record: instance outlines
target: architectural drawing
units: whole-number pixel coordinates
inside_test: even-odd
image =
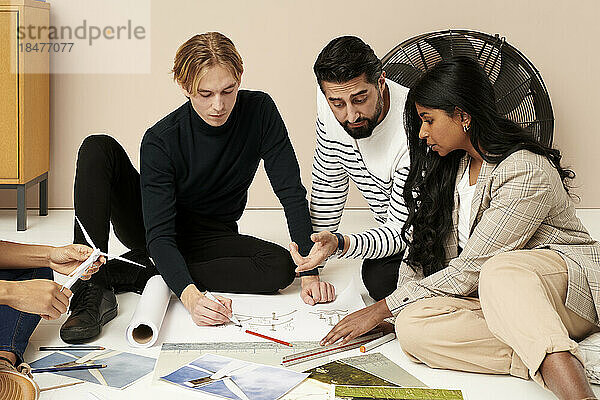
[[[294,331],[294,323],[295,315],[298,310],[294,309],[294,310],[282,313],[272,312],[268,315],[264,314],[260,315],[253,315],[238,313],[234,313],[235,317],[243,324],[252,327],[268,327],[270,331],[276,331],[281,330],[290,331]]]
[[[327,310],[313,311],[308,313],[316,316],[321,320],[326,320],[328,326],[332,327],[336,325],[343,318],[349,314],[349,310],[347,309],[344,310],[340,309],[335,309],[331,310]]]
[[[288,342],[295,341],[317,341],[321,339],[343,318],[349,314],[364,307],[364,303],[358,291],[351,282],[345,290],[339,291],[334,302],[312,306],[304,303],[297,293],[291,293],[287,295],[265,295],[221,294],[232,300],[233,313],[246,329]],[[196,326],[190,317],[189,313],[178,299],[172,298],[160,334],[160,339],[164,342],[188,343],[198,341],[200,337],[204,341],[238,341],[243,342],[251,340],[249,335],[231,322],[218,327]]]

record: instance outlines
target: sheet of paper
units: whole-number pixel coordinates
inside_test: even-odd
[[[218,396],[234,400],[277,400],[308,377],[308,374],[292,371],[287,369],[247,362],[212,354],[206,354],[199,358],[161,378],[182,387],[204,393]]]
[[[312,379],[307,379],[301,383],[281,398],[283,400],[312,400],[329,399],[332,391],[331,385],[321,383]]]
[[[122,389],[132,384],[149,373],[154,369],[155,359],[135,354],[107,349],[108,350],[98,357],[92,359],[93,363],[102,364],[107,364],[106,368],[85,370],[56,372],[55,374],[69,377],[105,386]],[[59,364],[71,362],[88,355],[91,351],[73,350],[61,351],[51,353],[44,357],[37,360],[29,364],[33,368],[38,368],[51,367]]]
[[[366,306],[352,280],[345,289],[339,293],[334,301],[330,303],[311,306],[304,303],[297,294],[292,296],[287,295],[256,295],[222,294],[232,300],[232,306],[234,314],[247,329],[286,341],[318,341],[323,337],[345,316]],[[163,323],[164,327],[160,337],[163,342],[196,342],[202,337],[202,341],[255,341],[256,338],[244,333],[242,329],[230,324],[218,327],[199,327],[194,324],[185,308],[178,299],[171,299],[167,314]]]

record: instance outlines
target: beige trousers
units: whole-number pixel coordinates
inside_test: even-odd
[[[413,361],[423,363],[431,367],[481,373],[510,374],[527,380],[529,376],[545,387],[539,368],[547,353],[568,351],[584,363],[576,341],[600,330],[597,326],[580,317],[565,307],[568,278],[566,263],[559,254],[551,250],[540,249],[507,252],[493,257],[482,266],[477,297],[433,297],[420,300],[406,307],[396,318],[396,334],[403,350]]]

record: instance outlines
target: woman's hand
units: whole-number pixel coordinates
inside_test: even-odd
[[[344,344],[359,336],[364,334],[372,330],[383,322],[385,318],[393,316],[389,310],[384,299],[372,305],[350,314],[341,320],[320,342],[321,345],[327,345],[335,343],[340,340],[340,344]]]
[[[59,273],[64,275],[68,275],[92,255],[93,249],[87,246],[79,244],[72,244],[66,246],[50,248],[48,258],[49,258],[50,268]],[[86,280],[90,278],[94,273],[98,271],[101,265],[106,261],[104,256],[100,256],[87,270],[81,279]]]
[[[34,279],[22,281],[4,281],[0,282],[0,292],[5,294],[4,298],[0,300],[0,304],[5,304],[17,310],[28,313],[40,315],[43,319],[56,319],[68,310],[69,298],[72,294],[70,290],[66,288],[61,292],[61,286],[54,281],[43,279]]]

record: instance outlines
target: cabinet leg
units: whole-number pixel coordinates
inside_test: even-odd
[[[48,179],[43,179],[39,184],[39,215],[42,216],[47,216],[48,214]]]
[[[17,231],[25,231],[27,228],[27,220],[26,197],[26,186],[23,184],[17,186]]]

